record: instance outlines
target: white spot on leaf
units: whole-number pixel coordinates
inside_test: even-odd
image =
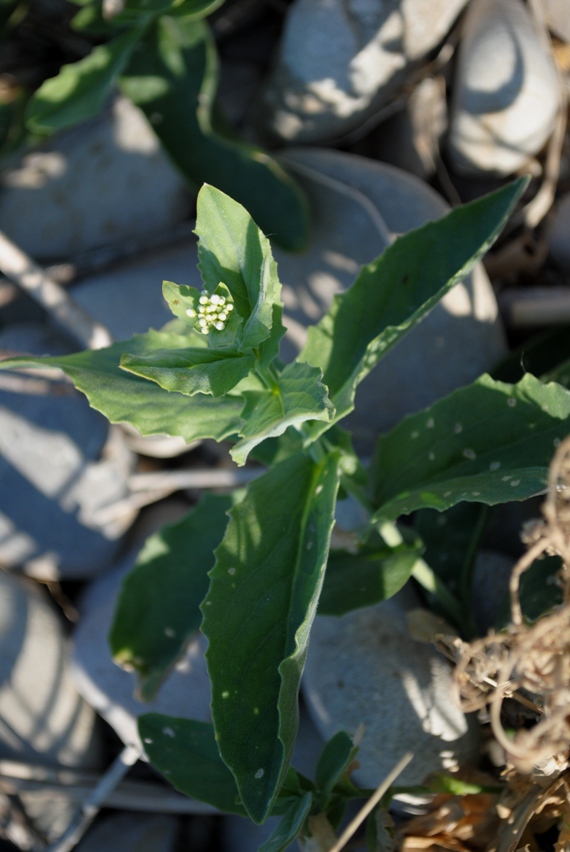
[[[257,780],[261,779],[264,775],[264,769],[260,768],[261,769],[258,769],[254,776]]]
[[[467,448],[463,450],[463,456],[468,459],[473,460],[476,458],[476,454],[474,450],[470,448]]]
[[[172,728],[168,727],[164,727],[166,728],[163,728],[162,733],[166,736],[173,738],[177,735],[176,734],[175,732]]]

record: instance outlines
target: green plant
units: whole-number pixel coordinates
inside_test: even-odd
[[[167,326],[106,348],[62,357],[8,359],[1,367],[53,366],[62,368],[89,400],[113,422],[127,421],[143,432],[232,441],[231,455],[240,466],[251,454],[267,466],[266,472],[234,496],[206,496],[185,519],[150,538],[123,587],[110,639],[116,661],[136,668],[143,697],[153,696],[197,628],[207,636],[213,724],[153,715],[142,716],[138,725],[150,759],[181,791],[226,810],[263,822],[270,813],[283,815],[281,825],[262,850],[276,852],[307,829],[309,816],[324,812],[336,826],[347,798],[361,794],[346,776],[355,752],[350,736],[341,733],[325,746],[314,784],[289,767],[297,726],[297,697],[312,622],[317,612],[337,614],[390,597],[412,576],[434,593],[448,617],[462,625],[466,604],[460,592],[453,593],[422,558],[422,542],[398,519],[413,512],[486,505],[527,498],[544,490],[552,451],[569,429],[570,391],[556,382],[545,383],[529,374],[513,385],[485,376],[408,418],[380,439],[370,468],[365,471],[339,421],[353,409],[356,387],[392,347],[467,273],[495,240],[526,184],[524,178],[398,239],[378,259],[363,267],[352,288],[335,298],[329,312],[309,332],[305,346],[293,364],[282,365],[277,354],[283,331],[279,281],[269,242],[243,207],[216,189],[205,185],[199,194],[197,228],[203,291],[165,281],[163,293],[175,317]],[[349,550],[329,550],[338,493],[353,495],[370,516]]]
[[[25,115],[27,129],[38,136],[45,136],[97,115],[117,87],[143,111],[169,157],[193,187],[209,182],[246,205],[261,227],[286,249],[298,250],[306,246],[308,231],[308,208],[302,191],[277,161],[265,151],[240,139],[223,118],[216,100],[219,70],[218,54],[206,17],[221,6],[224,0],[122,0],[116,3],[99,0],[74,0],[81,8],[72,20],[72,29],[99,42],[88,55],[78,61],[63,65],[56,76],[45,80],[29,101]],[[0,154],[13,148],[14,137],[21,139],[20,126],[22,109],[21,98],[0,106]],[[3,23],[8,31],[10,16],[18,17],[18,3],[7,3],[5,21],[0,7],[0,38]]]

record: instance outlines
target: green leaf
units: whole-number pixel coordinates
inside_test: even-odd
[[[207,574],[214,564],[213,552],[222,539],[228,522],[227,512],[235,501],[229,496],[205,495],[197,507],[179,522],[166,526],[148,539],[138,557],[135,567],[123,581],[109,638],[115,663],[137,670],[142,700],[151,701],[161,684],[184,650],[190,636],[200,628],[202,617],[199,607],[208,590],[209,582]]]
[[[162,434],[180,436],[189,442],[201,438],[212,438],[222,440],[238,432],[241,424],[240,415],[244,400],[239,396],[226,396],[218,400],[206,395],[187,396],[170,393],[154,383],[121,369],[118,362],[124,353],[136,354],[148,352],[152,348],[175,348],[185,340],[179,336],[166,332],[150,331],[143,335],[135,335],[131,340],[117,343],[108,348],[58,357],[22,357],[0,361],[0,369],[16,369],[20,367],[58,367],[68,375],[76,387],[86,395],[92,407],[104,414],[113,423],[127,422],[136,427],[143,435]]]
[[[531,622],[535,621],[563,603],[563,593],[560,583],[556,580],[562,569],[561,559],[557,556],[544,556],[534,561],[530,567],[523,573],[520,580],[519,597],[522,612],[525,619]],[[510,594],[507,592],[500,603],[495,621],[495,628],[500,631],[507,627],[511,622]]]
[[[353,739],[344,731],[340,731],[327,742],[319,758],[316,769],[315,780],[320,791],[319,806],[321,812],[325,812],[334,787],[343,779],[347,769],[353,761],[358,751],[358,747],[354,745]]]
[[[157,383],[161,387],[168,391],[193,396],[197,394],[211,394],[215,399],[229,393],[251,371],[255,364],[253,355],[240,355],[236,353],[220,352],[214,349],[194,348],[188,347],[184,349],[172,350],[155,350],[148,354],[134,355],[126,354],[121,357],[120,368]]]
[[[543,378],[548,381],[554,381],[566,388],[570,390],[570,360],[566,360],[553,369]]]
[[[140,19],[145,16],[162,14],[183,15],[189,20],[198,20],[210,14],[222,5],[225,0],[126,0],[124,8],[117,14],[113,16],[113,21],[119,23],[129,23]]]
[[[489,376],[483,376],[472,385],[454,392],[424,411],[406,418],[388,434],[380,437],[371,470],[374,505],[378,507],[376,518],[392,519],[420,508],[433,508],[442,511],[462,501],[493,504],[525,499],[542,492],[546,486],[548,467],[557,444],[568,432],[570,420],[570,393],[555,383],[545,385],[528,373],[517,385],[494,382]]]
[[[145,112],[163,146],[182,173],[194,184],[200,186],[205,183],[215,186],[245,206],[259,227],[285,248],[298,250],[304,247],[308,239],[308,208],[302,192],[281,166],[267,153],[258,147],[221,135],[214,126],[213,110],[218,80],[218,61],[215,45],[207,25],[190,17],[162,17],[145,37],[145,48],[133,54],[126,70],[119,82],[124,93]]]
[[[564,384],[560,379],[555,377],[557,371],[570,357],[570,326],[566,325],[560,328],[543,333],[528,341],[509,353],[490,373],[493,379],[511,383],[516,383],[528,372],[544,380],[547,375],[549,380]]]
[[[118,77],[126,65],[134,47],[144,33],[142,27],[132,27],[129,31],[109,42],[95,47],[91,53],[83,59],[75,63],[63,66],[56,77],[46,80],[34,95],[29,103],[27,113],[27,123],[30,130],[36,133],[52,133],[97,115],[104,105]]]
[[[244,464],[250,451],[263,440],[283,434],[288,427],[309,420],[321,420],[330,421],[334,413],[327,394],[327,389],[320,381],[321,371],[306,364],[293,363],[285,367],[274,387],[256,391],[244,391],[243,396],[246,400],[242,415],[244,425],[239,433],[242,439],[234,446],[230,452],[235,462],[240,465]]]
[[[176,718],[156,713],[142,714],[138,720],[139,733],[149,760],[177,790],[186,795],[211,805],[226,813],[245,815],[245,810],[239,803],[238,793],[233,776],[220,757],[212,724],[192,720]]]
[[[490,508],[480,503],[461,502],[444,512],[428,509],[419,510],[414,519],[414,524],[425,546],[424,560],[432,569],[439,581],[455,596],[462,611],[454,621],[464,637],[469,638],[477,635],[477,628],[472,611],[473,575],[476,559],[490,514]],[[427,594],[430,608],[445,618],[450,618],[450,611],[438,594],[441,590],[441,586],[438,582],[438,588]]]
[[[317,325],[309,328],[307,342],[297,359],[322,368],[324,381],[336,410],[336,421],[353,410],[356,387],[380,360],[446,293],[469,273],[475,264],[490,247],[504,226],[514,205],[527,184],[529,179],[522,178],[491,194],[452,211],[445,217],[399,237],[379,258],[364,267],[352,287],[343,294],[335,296],[330,310]],[[312,431],[317,435],[324,431],[325,426],[315,426]]]
[[[258,852],[284,852],[301,832],[304,823],[313,805],[313,797],[311,792],[306,792],[303,796],[292,801],[288,808],[284,813],[279,823],[269,837],[259,848]]]
[[[19,0],[0,0],[0,28],[2,28],[6,25],[13,13],[18,7],[20,4]]]
[[[212,293],[221,280],[229,288],[237,311],[244,321],[236,340],[239,351],[248,351],[256,348],[270,336],[273,322],[273,306],[282,306],[279,300],[281,288],[277,274],[277,265],[273,258],[269,241],[259,229],[245,208],[219,190],[207,185],[202,187],[198,196],[196,232],[198,236],[199,267],[207,290]]]
[[[186,326],[190,327],[194,324],[187,314],[187,310],[196,310],[196,305],[200,295],[200,291],[196,288],[186,285],[179,285],[173,282],[165,280],[162,285],[162,290],[163,296],[174,316],[183,321]],[[205,348],[208,341],[204,341]]]
[[[372,605],[393,596],[410,578],[416,561],[422,553],[422,543],[413,538],[408,542],[391,547],[376,533],[354,553],[343,550],[332,550],[329,555],[328,565],[323,588],[319,602],[319,615],[340,616],[352,610]]]
[[[217,562],[211,574],[210,590],[202,606],[204,617],[202,629],[209,642],[207,657],[212,687],[212,711],[220,753],[234,774],[245,807],[256,823],[264,820],[271,809],[284,778],[294,744],[298,719],[297,695],[306,654],[308,638],[324,576],[338,484],[338,455],[332,454],[318,464],[302,454],[286,460],[249,485],[244,499],[232,511],[224,540],[216,552]]]

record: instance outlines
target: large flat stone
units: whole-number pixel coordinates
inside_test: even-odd
[[[0,391],[0,563],[8,567],[21,570],[40,579],[79,578],[91,576],[102,571],[111,564],[121,544],[122,538],[135,516],[134,511],[113,519],[100,519],[100,512],[105,506],[125,497],[127,492],[127,478],[132,470],[134,459],[117,427],[111,427],[100,414],[90,407],[86,399],[69,385],[61,385],[52,392],[34,392]],[[0,349],[31,354],[60,354],[67,351],[65,343],[41,326],[13,326],[0,333]]]
[[[43,260],[62,258],[93,248],[124,240],[133,236],[167,229],[184,220],[191,207],[190,197],[182,179],[162,151],[157,138],[142,113],[126,98],[118,97],[98,117],[55,135],[36,149],[12,157],[5,165],[0,180],[0,228],[27,253]]]
[[[440,43],[465,5],[466,0],[348,0],[295,0],[289,8],[279,52],[259,112],[258,123],[265,133],[284,142],[320,143],[332,140],[356,128],[377,111],[427,54]]]
[[[451,690],[452,672],[450,665],[432,646],[412,640],[407,628],[405,611],[399,598],[352,612],[339,618],[318,616],[314,622],[303,681],[303,693],[316,726],[323,738],[328,739],[342,729],[354,735],[363,724],[364,731],[358,756],[360,766],[354,773],[355,782],[366,788],[375,788],[407,751],[411,751],[415,757],[398,779],[401,784],[418,784],[430,772],[476,762],[479,754],[479,735],[477,722],[468,719],[454,703]]]

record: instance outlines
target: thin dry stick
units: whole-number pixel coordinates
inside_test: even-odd
[[[128,745],[123,750],[105,774],[90,796],[85,800],[76,816],[72,821],[62,836],[45,851],[47,852],[70,852],[77,844],[83,836],[109,795],[116,787],[132,765],[140,758],[141,752],[138,746]]]
[[[340,852],[363,822],[376,806],[392,784],[414,757],[413,753],[407,752],[394,767],[384,780],[378,787],[372,796],[347,827],[333,847],[328,852]]]
[[[111,335],[103,325],[93,319],[71,299],[62,287],[50,278],[42,268],[36,264],[0,230],[0,271],[17,284],[46,310],[66,332],[82,345],[92,349],[98,349],[109,345],[112,341]]]

